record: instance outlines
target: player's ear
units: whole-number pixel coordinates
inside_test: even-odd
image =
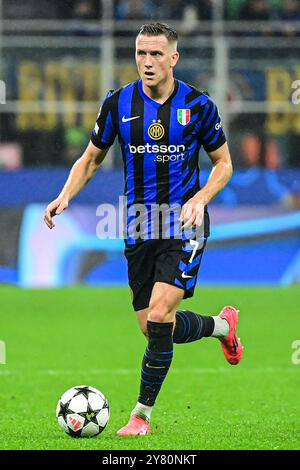
[[[175,67],[176,63],[177,64],[179,57],[179,53],[178,51],[174,51],[171,57],[171,67]]]

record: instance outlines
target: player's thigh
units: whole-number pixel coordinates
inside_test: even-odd
[[[140,329],[147,338],[147,321],[157,321],[170,322],[174,321],[177,308],[184,294],[183,290],[175,286],[160,282],[156,282],[153,287],[149,307],[141,310],[136,311],[136,314]]]
[[[176,310],[178,306],[184,295],[184,291],[180,288],[176,286],[167,283],[161,282],[155,282],[150,299],[148,319],[151,321],[162,322],[173,322],[175,319]]]

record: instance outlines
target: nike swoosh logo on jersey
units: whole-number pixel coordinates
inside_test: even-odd
[[[152,366],[148,364],[150,363],[146,363],[146,365],[148,368],[152,368],[159,369],[165,368],[165,366]]]
[[[187,275],[184,273],[182,273],[182,278],[191,278],[194,276]]]
[[[136,116],[128,118],[127,119],[124,115],[122,118],[122,122],[124,122],[124,123],[135,119],[140,118],[140,116]]]

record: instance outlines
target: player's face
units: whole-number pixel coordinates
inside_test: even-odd
[[[168,81],[169,78],[173,76],[173,69],[177,62],[180,54],[176,50],[176,43],[170,43],[164,35],[154,36],[138,35],[136,41],[136,61],[139,74],[144,84],[150,88],[155,87],[163,83]]]

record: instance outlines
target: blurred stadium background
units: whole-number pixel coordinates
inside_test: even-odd
[[[117,146],[111,149],[102,169],[59,219],[55,230],[50,232],[43,224],[43,212],[48,202],[56,197],[68,174],[69,168],[80,155],[88,142],[102,99],[109,89],[116,88],[137,78],[134,60],[134,38],[141,24],[150,20],[167,21],[180,33],[179,48],[182,57],[176,69],[176,77],[208,91],[218,104],[230,145],[235,171],[230,184],[211,204],[212,235],[200,274],[199,282],[211,284],[265,284],[286,285],[300,282],[300,50],[300,2],[296,0],[48,0],[0,0],[0,230],[0,282],[29,287],[48,287],[84,283],[90,285],[122,285],[127,283],[126,265],[122,256],[123,240],[99,240],[96,235],[98,205],[104,203],[117,204],[123,185],[122,161]],[[210,170],[209,159],[204,153],[201,157],[201,182],[205,182]]]

